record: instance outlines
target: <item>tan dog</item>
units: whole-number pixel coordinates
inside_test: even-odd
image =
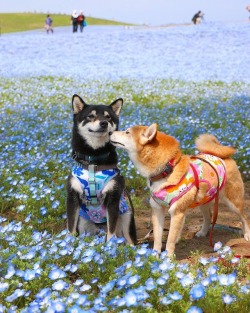
[[[164,226],[165,214],[167,208],[171,216],[170,228],[166,246],[169,255],[173,255],[176,243],[180,238],[186,215],[187,209],[191,207],[200,206],[204,219],[203,225],[197,236],[206,236],[209,230],[211,222],[210,205],[216,198],[216,194],[219,194],[218,200],[226,205],[234,212],[238,214],[241,220],[244,237],[248,242],[250,239],[250,230],[246,219],[243,213],[244,191],[244,185],[240,173],[234,160],[230,158],[236,151],[234,148],[221,145],[215,137],[206,133],[196,139],[196,147],[201,153],[197,159],[183,154],[176,139],[172,137],[157,131],[157,124],[153,124],[149,127],[143,126],[134,126],[125,131],[115,131],[111,136],[111,140],[112,144],[126,150],[130,158],[142,176],[146,177],[151,191],[151,197],[150,202],[152,209],[152,217],[154,240],[154,249],[161,253],[162,243],[162,238]]]

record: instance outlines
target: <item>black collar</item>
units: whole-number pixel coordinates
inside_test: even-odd
[[[78,152],[74,152],[73,155],[73,159],[75,160],[87,162],[89,164],[95,164],[96,161],[102,162],[108,159],[110,155],[110,152],[109,152],[102,154],[94,156],[86,155]]]

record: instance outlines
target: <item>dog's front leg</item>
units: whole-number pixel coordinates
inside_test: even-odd
[[[168,256],[172,256],[174,254],[176,242],[177,242],[181,235],[182,230],[185,220],[185,213],[177,209],[175,203],[169,210],[170,216],[171,214],[170,227],[167,242],[166,247],[167,253],[168,251]]]
[[[71,175],[69,175],[67,182],[67,199],[66,203],[67,211],[67,226],[68,230],[72,233],[76,233],[77,229],[77,224],[79,216],[80,199],[79,194],[79,193],[83,193],[81,186],[78,180]]]
[[[115,177],[115,178],[108,182],[108,183],[103,190],[104,201],[103,201],[105,208],[106,206],[107,214],[107,241],[111,239],[112,236],[116,236],[117,226],[118,228],[119,210],[120,199],[124,186],[122,182],[123,182],[120,175],[119,175]]]
[[[162,239],[164,226],[165,218],[165,210],[160,206],[159,206],[151,197],[150,202],[152,209],[152,219],[153,229],[154,243],[153,250],[158,251],[156,252],[161,253],[162,243]]]

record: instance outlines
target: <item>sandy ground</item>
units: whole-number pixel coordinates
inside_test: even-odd
[[[231,246],[234,251],[241,256],[250,257],[250,242],[245,241],[242,235],[240,221],[237,215],[229,211],[226,207],[220,206],[218,217],[212,236],[214,244],[219,241],[226,245]],[[188,213],[182,235],[181,241],[177,244],[175,252],[177,260],[185,260],[190,256],[191,252],[199,251],[203,256],[208,256],[214,254],[213,249],[210,245],[209,240],[209,236],[201,238],[196,237],[195,234],[201,227],[203,219],[202,215],[199,209],[191,209]],[[137,232],[137,235],[140,242],[148,242],[151,247],[153,244],[153,237],[151,233],[148,238],[144,239],[147,234],[152,230],[151,217],[151,209],[146,209],[135,212]],[[248,220],[250,226],[250,182],[245,183],[245,210],[244,212]],[[165,247],[166,240],[168,235],[168,231],[170,223],[170,217],[168,214],[165,219],[165,229],[163,239],[163,247]]]

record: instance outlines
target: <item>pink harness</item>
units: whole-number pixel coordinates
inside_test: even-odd
[[[225,165],[222,159],[215,156],[208,154],[201,154],[191,157],[190,165],[187,172],[179,182],[175,185],[165,187],[158,192],[152,193],[152,197],[158,204],[169,207],[190,190],[194,186],[198,187],[200,183],[206,183],[208,186],[208,190],[204,198],[198,202],[200,203],[194,202],[188,207],[195,207],[207,203],[211,201],[215,198],[218,189],[222,189],[225,183],[226,179],[226,174]],[[203,160],[212,166],[203,167]],[[203,178],[206,177],[207,179]]]

